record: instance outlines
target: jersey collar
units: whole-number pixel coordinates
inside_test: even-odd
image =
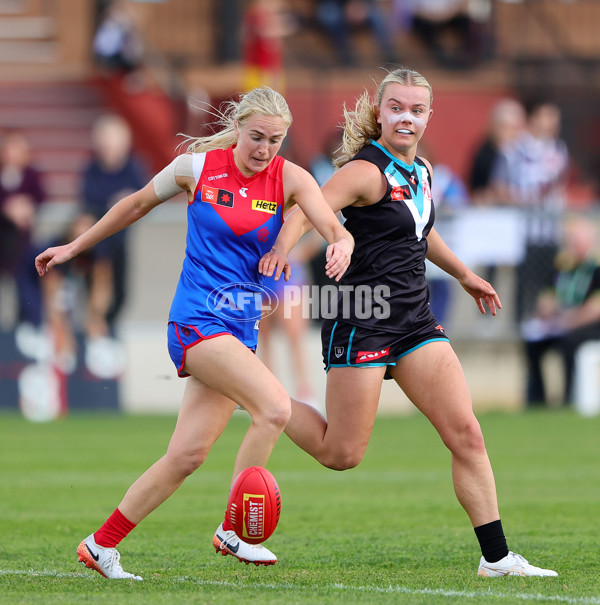
[[[380,144],[371,139],[370,144],[376,147],[382,151],[386,155],[397,164],[402,167],[410,173],[413,171],[414,165],[414,161],[413,164],[408,164],[393,155],[384,147]]]

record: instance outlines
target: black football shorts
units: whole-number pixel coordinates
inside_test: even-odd
[[[408,354],[427,343],[437,341],[449,341],[442,326],[434,320],[405,334],[395,334],[388,331],[378,331],[371,328],[357,326],[335,320],[324,320],[321,332],[323,358],[326,372],[333,367],[362,367],[395,366],[398,359]],[[391,377],[386,373],[386,380]]]

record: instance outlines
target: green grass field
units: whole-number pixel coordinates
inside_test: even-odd
[[[205,463],[171,499],[144,521],[120,546],[124,569],[144,576],[145,582],[108,581],[78,563],[75,550],[80,540],[96,529],[115,508],[130,483],[163,453],[175,422],[173,417],[139,417],[74,414],[62,421],[32,425],[15,414],[0,413],[0,603],[261,603],[343,603],[480,604],[539,603],[600,604],[599,561],[600,547],[600,419],[583,419],[568,411],[544,411],[518,414],[487,413],[480,416],[496,476],[503,521],[510,547],[536,564],[559,570],[559,578],[478,578],[476,572],[480,553],[472,528],[454,496],[450,476],[450,457],[432,428],[421,416],[379,418],[365,459],[358,468],[341,473],[324,469],[282,436],[268,465],[278,481],[283,498],[281,523],[267,545],[280,557],[276,567],[246,566],[231,557],[216,556],[211,544],[213,532],[222,519],[235,452],[249,420],[243,413],[237,414]]]

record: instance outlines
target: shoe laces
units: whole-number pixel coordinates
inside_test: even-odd
[[[237,543],[240,539],[237,535],[234,530],[223,530],[224,536],[221,541],[226,541],[230,543]]]
[[[106,567],[107,565],[108,570],[112,572],[116,570],[122,572],[123,570],[120,564],[120,553],[115,549],[111,549],[112,551],[110,554],[110,556],[106,562]]]
[[[511,551],[510,553],[515,561],[516,562],[520,564],[524,567],[529,565],[528,561],[521,555],[517,553],[515,553]]]

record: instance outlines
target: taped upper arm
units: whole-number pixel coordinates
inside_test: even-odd
[[[191,154],[183,154],[178,156],[168,165],[153,178],[154,190],[157,196],[161,201],[165,201],[186,190],[177,183],[176,177],[194,178],[193,159]]]

